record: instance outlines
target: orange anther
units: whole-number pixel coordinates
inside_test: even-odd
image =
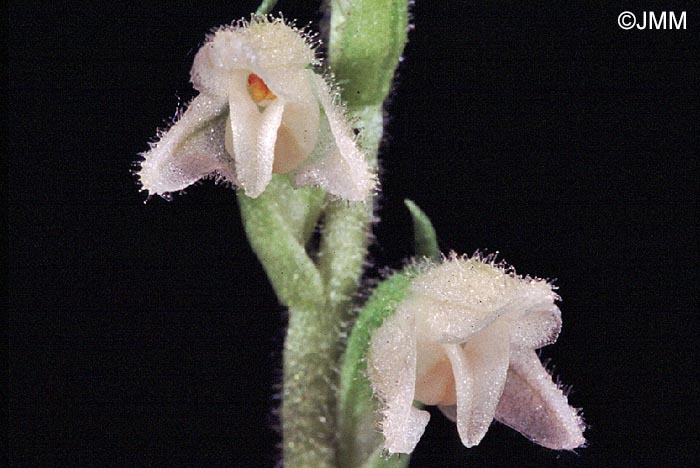
[[[249,92],[253,100],[257,103],[266,100],[272,100],[276,98],[275,94],[271,91],[263,80],[257,75],[252,73],[248,75],[247,83],[248,81]]]

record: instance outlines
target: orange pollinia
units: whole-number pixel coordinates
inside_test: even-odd
[[[252,98],[255,102],[259,104],[263,101],[270,101],[276,99],[275,95],[258,75],[251,73],[248,77],[247,81],[249,89],[250,94]]]

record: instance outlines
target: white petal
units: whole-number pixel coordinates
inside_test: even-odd
[[[368,357],[368,369],[374,389],[384,406],[382,429],[385,439],[385,448],[392,453],[411,453],[423,433],[429,419],[429,413],[419,410],[413,406],[416,372],[416,351],[415,322],[411,313],[400,307],[394,315],[386,319],[383,325],[372,336]]]
[[[513,315],[519,316],[532,309],[538,310],[547,309],[553,305],[557,297],[552,291],[551,285],[544,281],[519,277],[500,267],[476,258],[451,257],[436,267],[427,270],[415,279],[411,287],[417,307],[425,312],[418,319],[421,333],[443,343],[453,343],[464,342],[472,335],[498,318]]]
[[[262,68],[305,68],[309,65],[316,62],[315,53],[309,38],[303,31],[285,24],[283,19],[277,18],[270,20],[266,18],[257,17],[251,21],[248,28],[237,28],[245,37],[251,51],[250,62]]]
[[[352,201],[364,201],[376,185],[376,180],[370,169],[364,154],[360,150],[353,137],[348,121],[341,108],[333,102],[333,93],[322,77],[308,70],[309,77],[317,99],[324,111],[326,117],[321,119],[319,141],[310,161],[298,170],[295,180],[297,186],[312,185],[318,185],[328,192],[339,197]]]
[[[161,195],[181,190],[206,176],[216,173],[229,180],[235,181],[233,160],[226,151],[224,145],[224,131],[226,108],[226,99],[200,94],[192,100],[180,117],[150,150],[142,154],[144,160],[138,173],[142,189],[148,191],[151,195],[156,194]]]
[[[455,383],[451,364],[442,344],[434,341],[422,339],[417,328],[417,353],[415,399],[426,405],[447,405],[456,403]]]
[[[258,171],[258,178],[255,184],[251,185],[249,196],[255,197],[264,190],[270,181],[272,174],[272,168],[275,156],[275,147],[282,118],[285,108],[284,102],[280,99],[275,99],[267,107],[262,114],[261,124],[259,130],[257,145]]]
[[[281,99],[275,99],[261,114],[257,106],[250,97],[246,88],[247,72],[235,72],[232,77],[229,87],[230,131],[226,138],[230,139],[236,163],[237,176],[239,185],[243,188],[248,196],[255,198],[262,193],[271,179],[274,156],[274,146],[285,105]]]
[[[504,387],[507,373],[509,354],[508,328],[506,323],[498,321],[472,337],[463,347],[459,345],[445,345],[454,373],[456,393],[457,427],[463,444],[467,447],[475,446],[480,442],[486,433],[494,417],[496,407]]]
[[[275,162],[273,168],[276,173],[286,173],[295,169],[311,155],[318,141],[318,135],[321,112],[315,97],[311,90],[308,78],[308,70],[300,70],[304,73],[293,72],[291,77],[277,77],[280,73],[272,75],[275,80],[282,81],[288,87],[293,78],[302,81],[295,86],[299,89],[286,95],[278,94],[278,85],[269,83],[265,77],[265,82],[275,95],[283,97],[285,101],[284,112],[275,150]]]
[[[276,95],[287,99],[295,94],[297,80],[291,79],[285,83],[283,79],[286,73],[291,78],[295,72],[302,71],[316,62],[314,49],[308,36],[300,30],[286,25],[282,19],[272,19],[258,17],[249,24],[242,22],[232,26],[223,26],[207,37],[207,41],[196,54],[191,73],[191,80],[196,89],[212,94],[227,95],[228,79],[232,73],[243,70],[248,70],[261,76],[269,86],[274,74],[282,80],[275,91]]]
[[[385,439],[384,448],[390,453],[411,453],[415,448],[418,442],[422,436],[429,421],[431,415],[426,411],[420,410],[411,406],[408,413],[401,420],[391,415],[391,409],[385,410],[385,418],[382,424],[382,429]]]
[[[534,442],[547,448],[572,450],[581,446],[586,442],[583,436],[584,425],[576,410],[569,405],[567,398],[552,380],[551,376],[545,370],[535,352],[531,350],[514,350],[511,354],[510,366],[504,390],[496,411],[496,419],[501,422],[520,432]]]
[[[254,71],[277,98],[273,103],[281,99],[284,103],[284,111],[276,142],[273,169],[275,173],[287,173],[293,170],[309,157],[316,146],[318,139],[320,112],[319,105],[313,92],[309,78],[310,70],[277,67],[271,70],[254,69]]]
[[[260,77],[274,94],[288,102],[307,103],[313,103],[318,110],[318,103],[312,88],[313,84],[309,79],[309,75],[316,75],[312,70],[308,69],[282,68],[278,66],[271,69],[253,68],[252,71]]]
[[[561,330],[562,323],[560,309],[554,305],[546,309],[529,311],[519,316],[508,320],[511,324],[510,330],[511,342],[516,346],[532,349],[537,349],[541,347],[555,342]]]
[[[431,298],[414,292],[404,300],[407,306],[417,311],[417,327],[421,340],[455,344],[464,342],[499,318],[499,314],[489,310],[470,309],[444,301],[438,301]]]
[[[307,156],[311,154],[318,140],[320,112],[316,101],[307,101],[305,102],[287,102],[283,118],[283,123],[293,136],[300,150]]]

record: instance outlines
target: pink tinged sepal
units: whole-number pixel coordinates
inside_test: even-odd
[[[227,104],[226,99],[203,95],[199,95],[192,100],[185,111],[180,114],[169,130],[161,133],[159,140],[152,144],[150,150],[141,154],[143,160],[137,173],[142,190],[152,195],[165,195],[182,190],[201,179],[212,176],[234,183],[236,182],[234,162],[225,149],[224,139]]]
[[[504,389],[497,407],[495,416],[498,421],[511,427],[539,445],[556,450],[571,450],[584,446],[585,440],[583,433],[585,426],[577,410],[569,406],[567,398],[562,391],[553,381],[551,377],[541,363],[535,351],[528,349],[516,349],[511,352],[510,363]]]

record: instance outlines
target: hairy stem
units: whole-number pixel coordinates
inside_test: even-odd
[[[292,309],[289,313],[289,320],[284,352],[284,365],[282,418],[283,424],[283,454],[286,468],[299,468],[308,467],[329,468],[336,467],[335,414],[335,379],[336,359],[335,340],[330,337],[336,336],[336,326],[331,315],[327,313],[324,307],[310,309]]]
[[[329,199],[323,204],[317,192],[298,193],[289,190],[281,179],[256,200],[239,195],[243,220],[250,243],[264,267],[281,302],[289,308],[289,323],[285,342],[282,414],[284,464],[286,468],[338,468],[337,396],[339,363],[344,343],[340,325],[351,322],[352,300],[358,288],[366,256],[374,202],[373,197],[359,204]],[[348,111],[360,128],[360,143],[367,152],[371,164],[376,167],[378,147],[383,127],[382,103],[390,88],[394,69],[405,42],[406,24],[406,0],[329,0],[331,5],[330,63],[344,88],[343,99],[348,105]],[[324,221],[318,251],[309,253],[308,237],[320,215]],[[268,13],[277,2],[264,0],[258,10],[258,14]]]

